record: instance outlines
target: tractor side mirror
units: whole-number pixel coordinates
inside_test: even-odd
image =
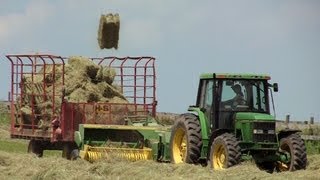
[[[273,90],[274,92],[278,92],[278,83],[274,83],[273,86]]]

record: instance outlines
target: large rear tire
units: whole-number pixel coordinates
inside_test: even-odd
[[[300,135],[295,133],[281,139],[280,140],[280,148],[282,152],[284,152],[287,156],[289,161],[287,162],[277,162],[276,170],[280,172],[287,171],[294,171],[304,169],[306,169],[307,161],[307,157],[305,144]]]
[[[43,155],[43,146],[41,142],[42,141],[36,140],[30,140],[28,145],[28,149],[27,151],[28,153],[32,153],[36,155],[38,157],[42,157]]]
[[[185,113],[187,114],[182,114],[177,120],[173,126],[172,129],[171,137],[170,142],[170,148],[171,162],[174,163],[186,163],[195,164],[199,162],[200,155],[202,144],[201,130],[199,120],[197,116],[193,114],[189,113]]]
[[[225,169],[231,167],[240,163],[241,157],[241,150],[238,142],[235,136],[229,133],[225,133],[215,138],[211,146],[210,151],[210,165],[214,170],[218,170]]]

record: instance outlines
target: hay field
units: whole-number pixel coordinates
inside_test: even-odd
[[[216,171],[211,170],[207,167],[185,164],[158,163],[153,161],[144,161],[130,162],[123,160],[116,160],[102,161],[91,163],[83,160],[69,161],[57,156],[53,156],[41,158],[37,158],[29,154],[17,153],[8,153],[0,150],[0,179],[320,179],[320,155],[313,155],[309,157],[310,163],[307,170],[293,172],[277,173],[269,174],[259,170],[252,162],[245,162],[240,165],[230,168],[226,170]]]
[[[27,141],[21,140],[13,140],[9,138],[9,125],[7,120],[0,121],[0,180],[5,179],[79,179],[137,179],[213,179],[289,179],[320,179],[320,154],[308,156],[309,163],[306,170],[291,172],[277,173],[269,174],[258,169],[252,161],[243,162],[239,165],[222,171],[214,171],[207,167],[203,167],[199,165],[180,164],[160,163],[152,161],[142,161],[132,162],[117,159],[103,160],[97,162],[91,163],[80,159],[75,161],[71,161],[61,158],[61,153],[45,151],[43,158],[38,158],[30,154],[26,154],[27,145]]]

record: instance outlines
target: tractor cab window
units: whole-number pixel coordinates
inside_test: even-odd
[[[268,107],[267,100],[268,94],[267,85],[266,87],[267,82],[263,80],[221,80],[222,85],[221,98],[220,106],[220,110],[225,111],[237,111],[258,112],[268,112]]]
[[[228,109],[233,109],[237,107],[239,107],[248,108],[247,103],[247,92],[246,88],[242,82],[241,81],[231,80],[225,80],[227,81],[223,81],[221,99],[221,108]]]
[[[268,95],[267,94],[268,91],[266,87],[265,89],[264,83],[255,81],[257,82],[253,82],[249,83],[252,85],[252,104],[253,110],[258,111],[264,112],[268,111],[266,101],[267,103],[267,99],[266,99]]]
[[[205,100],[205,106],[210,106],[212,105],[213,95],[213,81],[211,80],[209,81],[207,81],[206,85]]]

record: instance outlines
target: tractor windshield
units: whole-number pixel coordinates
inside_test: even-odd
[[[267,80],[247,80],[249,79],[241,80],[237,80],[231,79],[229,80],[222,80],[220,85],[221,89],[221,93],[220,110],[225,111],[238,111],[253,112],[268,113],[269,111],[268,97]]]

